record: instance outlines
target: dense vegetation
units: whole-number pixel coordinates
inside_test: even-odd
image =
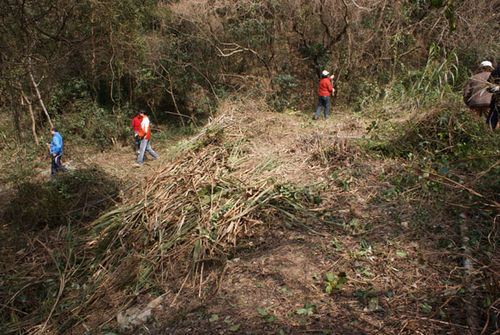
[[[475,327],[484,333],[498,331],[499,300],[498,267],[499,170],[500,138],[463,110],[460,93],[465,80],[483,59],[500,62],[498,37],[500,4],[494,1],[370,0],[237,0],[132,0],[126,1],[0,0],[0,125],[2,162],[0,168],[3,252],[0,283],[0,333],[65,333],[92,323],[91,331],[121,331],[99,314],[110,307],[115,314],[144,297],[157,297],[169,289],[176,292],[174,303],[191,278],[194,295],[206,299],[220,289],[217,272],[223,277],[227,260],[249,250],[269,231],[301,229],[315,235],[334,234],[332,258],[349,249],[345,264],[367,261],[362,274],[369,277],[353,294],[363,307],[392,321],[394,329],[411,332],[411,326],[397,324],[398,309],[373,302],[380,298],[370,285],[368,264],[396,244],[422,240],[421,248],[431,246],[432,252],[419,251],[414,266],[425,264],[448,277],[437,285],[423,286],[430,294],[410,292],[406,296],[430,319],[438,319],[443,324],[425,327],[432,334],[450,330],[457,323]],[[130,120],[140,107],[149,110],[159,141],[177,134],[198,134],[189,141],[172,149],[168,165],[149,179],[155,186],[131,184],[93,164],[49,183],[43,181],[48,127],[57,125],[75,152],[93,153],[115,149],[130,142]],[[304,132],[301,155],[318,167],[324,180],[310,185],[278,182],[280,158],[248,166],[249,142],[265,136],[271,125],[255,122],[264,110],[275,112],[278,118],[296,115]],[[320,136],[335,137],[335,133],[310,132],[310,112],[316,101],[317,80],[322,68],[336,74],[339,92],[335,102],[358,123],[370,121],[357,144],[329,144]],[[314,284],[334,293],[353,277],[348,271],[328,272]],[[310,320],[321,314],[308,302],[294,316]],[[236,125],[218,114],[228,106],[243,118]],[[464,302],[474,301],[477,308],[470,321],[460,314]],[[176,309],[167,323],[172,325],[184,319],[184,306]],[[475,271],[459,270],[464,255],[474,261]],[[354,204],[377,209],[367,215],[354,215]],[[271,325],[274,313],[260,309],[259,315]],[[405,261],[410,258],[406,249],[389,262]],[[372,228],[385,220],[397,222],[397,227]],[[358,203],[361,191],[372,195],[369,203]],[[376,264],[379,272],[384,273],[388,258]],[[388,301],[395,301],[393,288],[384,292]],[[422,280],[409,272],[407,283]],[[286,148],[300,157],[300,148]],[[270,328],[268,333],[282,333],[280,328]],[[256,222],[264,222],[265,234]],[[461,231],[464,222],[470,231]]]
[[[337,74],[343,93],[340,98],[349,102],[366,100],[366,95],[382,97],[386,89],[407,90],[424,76],[432,81],[413,93],[419,94],[431,85],[442,84],[444,79],[459,85],[481,58],[495,60],[498,54],[498,44],[495,39],[499,24],[493,14],[498,12],[498,4],[490,1],[440,1],[420,0],[360,2],[342,0],[286,1],[155,1],[24,1],[1,0],[0,4],[1,62],[0,102],[4,119],[3,132],[13,133],[16,140],[26,142],[46,130],[51,119],[68,133],[95,139],[100,146],[123,140],[124,127],[130,115],[140,107],[150,110],[156,122],[175,120],[179,125],[196,124],[210,113],[217,100],[236,91],[246,90],[265,95],[278,110],[291,106],[307,106],[311,103],[316,80],[321,69],[326,68]],[[439,62],[447,58],[456,67],[453,78],[439,78],[432,73],[422,72],[427,62]],[[96,126],[92,119],[99,119],[100,128]]]

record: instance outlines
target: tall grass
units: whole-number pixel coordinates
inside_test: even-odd
[[[433,44],[429,48],[426,62],[424,67],[418,68],[410,68],[401,63],[399,72],[385,85],[382,79],[375,77],[366,79],[361,85],[361,91],[365,93],[357,99],[356,105],[356,109],[363,112],[367,115],[376,115],[391,111],[395,114],[411,114],[419,110],[455,94],[457,89],[460,70],[460,63],[457,55],[453,52],[446,52],[438,46]]]
[[[434,44],[432,44],[429,50],[426,64],[424,68],[417,73],[418,76],[410,90],[411,95],[415,96],[418,103],[421,104],[429,101],[434,97],[438,96],[442,99],[445,93],[453,91],[459,71],[459,61],[457,55],[453,52],[443,55],[441,48]]]

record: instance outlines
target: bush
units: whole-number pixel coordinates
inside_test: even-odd
[[[275,87],[272,94],[268,97],[268,103],[272,106],[275,111],[281,112],[288,108],[293,106],[294,101],[299,98],[296,94],[292,93],[294,88],[298,86],[299,82],[296,78],[288,74],[281,74],[275,76],[272,81],[273,86]]]
[[[390,141],[380,143],[375,147],[389,156],[395,157],[424,156],[431,160],[457,160],[476,155],[486,155],[498,153],[499,141],[498,137],[488,130],[484,122],[473,119],[470,112],[459,107],[459,102],[448,101],[421,115],[417,118],[411,119],[396,127],[394,137]]]
[[[101,148],[106,148],[116,143],[125,142],[128,138],[130,133],[128,127],[132,116],[127,114],[126,109],[116,114],[98,106],[89,99],[80,99],[73,102],[73,110],[67,112],[56,116],[54,121],[63,136],[65,140],[69,140],[75,144],[80,143]]]

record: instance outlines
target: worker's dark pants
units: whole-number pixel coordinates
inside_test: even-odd
[[[318,106],[316,110],[314,118],[316,119],[320,116],[322,108],[324,108],[324,115],[325,119],[329,117],[328,116],[330,100],[329,96],[319,96],[319,101]]]
[[[139,152],[140,147],[141,139],[138,134],[138,131],[134,131],[135,148],[137,152],[138,150]]]
[[[63,155],[58,155],[54,157],[52,154],[51,159],[52,157],[51,164],[51,178],[54,178],[58,172],[65,172],[67,171],[65,167],[61,164],[61,156]]]
[[[490,110],[486,120],[487,125],[493,130],[495,130],[496,126],[497,126],[499,117],[498,113],[500,108],[500,102],[497,101],[498,97],[499,96],[494,95],[492,99]]]

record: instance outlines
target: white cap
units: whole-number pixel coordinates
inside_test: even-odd
[[[493,67],[492,63],[489,61],[483,61],[480,63],[480,67]]]
[[[329,72],[325,70],[322,71],[322,76],[326,76],[325,77],[329,75]]]

